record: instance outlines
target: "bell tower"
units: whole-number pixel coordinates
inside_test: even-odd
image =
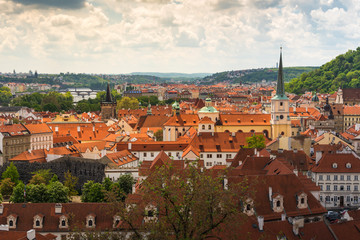
[[[104,121],[108,120],[112,118],[116,118],[116,102],[113,101],[110,89],[110,86],[108,82],[106,94],[106,98],[104,102],[101,102],[101,117],[103,121]]]
[[[274,139],[281,135],[283,136],[290,137],[291,135],[291,122],[289,114],[289,98],[285,95],[283,75],[282,52],[282,48],[280,48],[280,57],[277,82],[276,94],[271,100],[271,115],[272,137]]]

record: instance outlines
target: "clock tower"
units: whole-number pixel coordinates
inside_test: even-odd
[[[290,137],[291,135],[291,122],[289,114],[289,98],[285,95],[283,75],[282,52],[282,48],[280,48],[280,57],[277,83],[276,94],[271,100],[271,116],[272,136],[273,140],[281,135],[283,136]]]

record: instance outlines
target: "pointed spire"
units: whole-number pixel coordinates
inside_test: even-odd
[[[152,111],[151,107],[150,100],[149,100],[147,112],[147,115],[152,115]]]
[[[108,82],[106,94],[106,98],[105,102],[113,102],[111,93],[110,89],[110,85]]]
[[[277,88],[276,95],[279,97],[285,97],[284,85],[283,76],[283,72],[282,55],[282,47],[280,47],[280,57],[278,73],[277,84]]]

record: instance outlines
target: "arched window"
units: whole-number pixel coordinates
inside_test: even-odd
[[[277,207],[280,207],[281,205],[280,201],[277,201],[276,204]]]
[[[65,227],[66,225],[66,221],[64,220],[61,221],[61,226]]]
[[[91,227],[93,226],[93,221],[91,220],[88,221],[88,226]]]
[[[202,125],[202,130],[205,130],[205,125]]]
[[[211,130],[211,125],[208,125],[208,129]]]
[[[13,220],[10,220],[9,222],[9,226],[12,227],[14,225]]]
[[[281,135],[284,135],[284,132],[282,130]]]
[[[40,221],[38,220],[36,220],[36,226],[40,226]]]

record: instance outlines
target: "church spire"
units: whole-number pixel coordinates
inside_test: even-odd
[[[283,73],[282,55],[282,47],[280,47],[280,57],[278,73],[277,84],[276,96],[280,98],[286,97],[285,94],[284,86]]]
[[[111,91],[110,90],[110,86],[108,82],[106,94],[106,98],[105,102],[113,102],[112,99]]]

